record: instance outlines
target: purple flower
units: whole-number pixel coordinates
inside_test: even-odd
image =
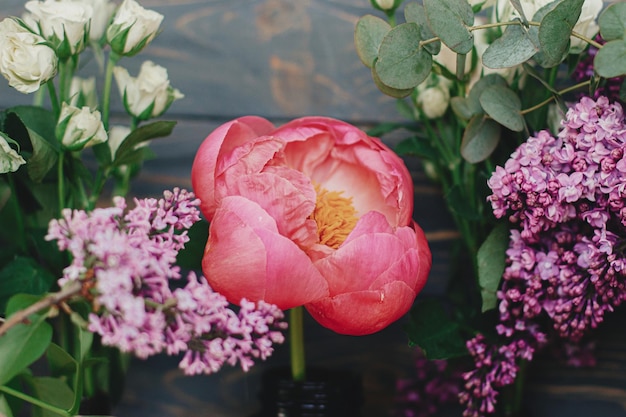
[[[254,363],[254,359],[265,359],[273,353],[273,344],[283,342],[282,330],[286,328],[283,312],[275,306],[260,302],[256,304],[241,299],[239,311],[235,313],[222,295],[213,291],[204,277],[197,277],[193,272],[189,274],[187,286],[172,291],[169,281],[181,278],[180,269],[175,264],[178,253],[189,240],[187,230],[200,219],[197,207],[200,203],[193,194],[184,190],[165,191],[162,199],[135,199],[135,208],[127,209],[125,199],[114,198],[114,207],[94,210],[89,213],[79,210],[64,210],[62,219],[50,221],[47,240],[56,240],[60,249],[72,253],[72,263],[64,271],[64,276],[58,281],[59,287],[76,280],[82,281],[85,295],[93,305],[94,312],[89,315],[89,330],[99,334],[103,343],[143,358],[165,351],[170,355],[184,353],[180,366],[188,374],[217,372],[226,363],[233,365],[238,363],[246,372]]]

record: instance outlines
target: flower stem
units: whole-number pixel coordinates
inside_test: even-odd
[[[289,310],[289,327],[290,347],[291,367],[292,377],[294,381],[304,381],[306,376],[305,358],[305,354],[303,332],[303,310],[302,305]]]
[[[104,126],[106,130],[108,130],[110,109],[110,99],[112,83],[113,73],[113,69],[120,57],[114,52],[110,52],[105,73],[105,81],[103,89],[103,93],[101,110],[102,120]]]
[[[52,80],[50,80],[46,83],[48,88],[50,99],[55,118],[58,118],[60,114],[60,106],[55,86]]]
[[[14,208],[16,226],[18,232],[16,238],[18,242],[18,247],[25,253],[27,249],[26,241],[26,237],[24,217],[22,209],[19,204],[16,191],[15,182],[12,174],[8,174],[6,177],[9,185],[11,194],[10,197],[10,201]]]
[[[3,392],[11,396],[21,399],[41,408],[63,416],[71,416],[74,415],[67,410],[60,408],[36,398],[30,396],[19,391],[13,389],[7,386],[0,386],[0,392]]]
[[[63,167],[64,161],[65,151],[61,151],[59,155],[58,164],[58,172],[57,170],[58,176],[57,182],[58,190],[58,200],[59,216],[65,207],[65,199],[64,178]]]

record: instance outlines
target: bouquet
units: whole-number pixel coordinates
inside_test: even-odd
[[[109,414],[110,408],[90,409],[89,400],[103,396],[114,402],[120,395],[130,353],[142,359],[162,352],[181,357],[180,367],[189,375],[218,372],[224,364],[239,365],[245,370],[272,354],[275,345],[284,341],[283,312],[273,304],[239,298],[234,305],[210,287],[206,279],[187,269],[183,260],[190,228],[202,226],[198,200],[192,192],[177,188],[164,191],[162,198],[126,199],[132,180],[150,155],[149,141],[169,135],[176,123],[159,119],[183,94],[170,85],[166,69],[151,61],[144,61],[136,78],[118,63],[141,52],[157,35],[164,16],[128,0],[118,5],[107,0],[28,0],[22,18],[12,17],[0,21],[0,74],[19,92],[33,95],[33,105],[11,107],[0,111],[0,364],[0,416],[19,415],[27,403],[33,415]],[[128,118],[124,124],[111,124],[110,103],[114,80]],[[96,84],[96,76],[80,77],[83,63],[95,59],[104,82]]]
[[[626,298],[623,245],[626,234],[624,215],[626,124],[623,105],[626,100],[626,31],[626,4],[590,0],[508,1],[425,0],[421,2],[371,0],[383,16],[363,15],[355,27],[355,42],[360,59],[372,72],[372,79],[382,93],[398,98],[398,108],[411,122],[381,125],[381,132],[399,128],[411,134],[395,148],[401,154],[421,157],[425,171],[440,186],[459,233],[458,266],[443,297],[419,299],[411,313],[408,334],[411,343],[420,348],[417,375],[433,378],[399,381],[400,416],[429,415],[446,402],[459,401],[466,417],[521,413],[524,370],[547,345],[557,348],[571,365],[593,364],[591,348],[594,331]]]

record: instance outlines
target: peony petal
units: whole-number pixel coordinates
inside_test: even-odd
[[[191,172],[192,186],[195,194],[201,201],[201,209],[206,218],[210,221],[217,206],[215,199],[215,170],[221,153],[227,152],[251,139],[264,135],[274,129],[273,124],[265,119],[254,116],[246,116],[231,121],[222,125],[209,134],[200,146],[194,160]]]
[[[328,285],[303,251],[290,240],[279,234],[275,221],[256,203],[239,196],[230,196],[223,199],[211,223],[209,237],[203,260],[203,270],[210,285],[225,296],[229,302],[238,304],[242,297],[252,301],[262,300],[276,305],[283,310],[313,301],[328,295]]]
[[[271,166],[266,168],[265,172],[240,176],[227,185],[229,195],[239,195],[257,203],[276,221],[280,234],[292,240],[301,247],[308,247],[316,243],[319,239],[317,233],[317,224],[309,218],[315,207],[316,193],[308,178],[299,172],[285,167],[277,167]]]
[[[400,318],[410,310],[416,295],[414,291],[403,282],[396,281],[388,284],[379,290],[363,291],[348,293],[322,299],[305,306],[310,314],[319,324],[337,333],[357,336],[370,334],[380,331]]]

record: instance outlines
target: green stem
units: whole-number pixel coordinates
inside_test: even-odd
[[[529,108],[519,111],[522,115],[530,113],[550,103],[554,98],[554,94],[547,99]],[[589,80],[569,87],[559,91],[558,92],[559,95],[562,95],[572,91],[574,91],[590,84]]]
[[[58,164],[58,169],[57,171],[58,177],[57,181],[58,191],[59,216],[65,207],[65,197],[64,178],[63,167],[64,161],[65,151],[61,151],[59,155]]]
[[[292,377],[294,381],[304,381],[306,376],[305,355],[303,331],[303,310],[302,305],[289,310],[289,327],[290,347],[291,367]]]
[[[105,80],[103,90],[102,103],[101,107],[102,121],[104,126],[107,131],[109,124],[110,104],[110,100],[112,83],[113,73],[113,69],[120,58],[121,57],[114,52],[111,52],[109,56],[105,73]]]
[[[96,177],[90,198],[88,204],[87,208],[90,212],[90,210],[94,209],[99,197],[110,174],[110,168],[106,167],[102,167],[97,170]]]
[[[35,398],[6,386],[0,386],[0,391],[17,398],[21,399],[41,408],[45,409],[59,415],[66,416],[71,416],[74,415],[67,410],[55,406],[45,402],[39,399]]]
[[[56,89],[52,80],[50,80],[45,84],[47,84],[51,102],[52,108],[56,119],[57,117],[57,120],[60,114],[60,105],[56,91]]]

